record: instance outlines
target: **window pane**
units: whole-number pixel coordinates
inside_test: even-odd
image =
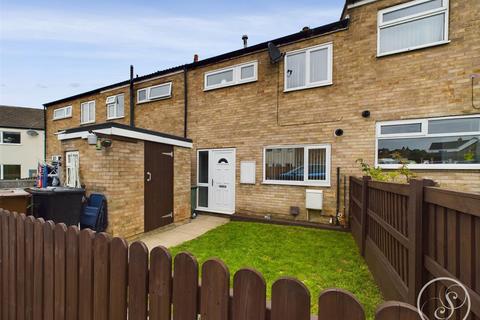
[[[12,144],[20,144],[21,142],[21,136],[19,132],[3,132],[3,143]]]
[[[124,95],[122,94],[117,96],[116,117],[123,117],[124,115]]]
[[[138,101],[145,101],[147,99],[146,95],[146,91],[144,88],[143,90],[139,90],[138,93]]]
[[[309,149],[308,154],[308,180],[326,180],[326,149]]]
[[[152,99],[156,98],[169,96],[170,92],[170,85],[168,84],[169,85],[164,85],[152,88],[150,90],[149,98]]]
[[[208,207],[208,187],[198,187],[198,206],[201,207]]]
[[[480,118],[465,118],[461,119],[447,119],[433,120],[429,120],[428,132],[429,134],[444,133],[469,132],[480,131]]]
[[[445,15],[444,13],[432,16],[401,24],[381,29],[380,32],[380,52],[382,53],[404,49],[418,46],[425,45],[444,40]]]
[[[3,165],[3,179],[8,180],[20,179],[21,177],[21,166],[19,165]]]
[[[310,54],[310,81],[313,82],[324,81],[328,80],[328,48],[312,51]]]
[[[63,108],[61,109],[54,110],[54,116],[55,120],[57,118],[64,118],[66,115],[66,109]]]
[[[209,175],[208,169],[209,159],[208,155],[209,155],[208,151],[200,151],[199,154],[199,160],[198,158],[199,164],[199,170],[198,175],[199,175],[198,179],[199,183],[208,183],[208,173]]]
[[[381,128],[381,134],[393,134],[412,133],[419,133],[422,131],[422,127],[421,123],[413,123],[411,124],[387,125],[382,125]]]
[[[480,163],[480,134],[479,136],[445,137],[414,138],[398,139],[379,139],[378,144],[378,159],[379,164],[397,164],[403,161],[407,163],[418,164],[476,164]]]
[[[229,70],[215,74],[207,76],[207,87],[209,86],[213,86],[221,84],[228,84],[228,83],[233,81],[233,70]]]
[[[95,104],[94,102],[90,102],[88,106],[89,110],[88,119],[87,117],[88,121],[93,121],[95,118]]]
[[[412,6],[394,11],[383,14],[383,22],[387,22],[396,19],[420,13],[434,9],[441,8],[442,6],[442,0],[434,0]]]
[[[81,122],[88,122],[88,115],[89,109],[88,104],[82,104],[81,107]]]
[[[301,87],[305,86],[306,82],[306,52],[295,54],[287,56],[287,68],[286,72],[287,80],[287,89],[292,88]]]
[[[254,65],[249,65],[251,66],[245,66],[241,68],[241,78],[242,80],[245,79],[253,78],[254,76]]]
[[[292,181],[304,181],[304,148],[286,148],[282,149],[266,149],[265,156],[266,154],[265,165],[265,176],[267,180]]]
[[[112,103],[113,104],[108,104],[107,107],[107,117],[110,118],[116,117],[115,113],[115,109],[116,105]]]

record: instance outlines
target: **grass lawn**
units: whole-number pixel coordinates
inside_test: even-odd
[[[371,319],[377,306],[382,302],[382,297],[366,265],[360,255],[351,234],[342,232],[256,223],[230,222],[211,231],[196,239],[170,249],[173,256],[182,251],[188,251],[196,256],[200,264],[210,258],[215,257],[219,258],[225,262],[229,268],[232,279],[235,272],[243,267],[251,267],[261,272],[264,276],[267,283],[268,297],[270,297],[271,286],[276,279],[283,276],[293,276],[303,282],[310,290],[312,299],[312,314],[317,312],[317,301],[319,293],[325,289],[335,287],[346,289],[356,295],[366,309],[367,317]]]

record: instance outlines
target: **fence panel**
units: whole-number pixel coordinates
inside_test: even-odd
[[[350,225],[352,234],[358,245],[361,243],[361,228],[362,224],[361,220],[362,200],[362,180],[354,177],[350,177],[350,195],[349,200],[350,208],[349,212],[350,220]]]
[[[127,319],[127,312],[129,319],[170,319],[172,309],[174,320],[195,320],[199,317],[212,320],[307,320],[322,319],[343,320],[365,320],[363,308],[351,294],[339,289],[326,290],[319,298],[319,310],[318,317],[310,315],[310,292],[300,281],[290,278],[282,278],[273,283],[271,308],[266,301],[266,285],[263,276],[255,270],[247,269],[239,270],[234,276],[232,293],[229,288],[230,280],[228,268],[222,261],[215,259],[208,260],[202,267],[202,280],[200,286],[198,264],[195,257],[187,253],[179,253],[175,258],[173,278],[172,273],[172,258],[165,248],[157,247],[149,254],[145,245],[138,241],[129,247],[125,240],[86,230],[79,231],[77,227],[72,227],[14,214],[0,210],[0,256],[1,298],[0,319],[73,319]],[[396,313],[390,310],[380,310],[378,319],[383,320],[402,315],[402,310]],[[477,239],[477,235],[471,230],[470,239]],[[473,261],[477,258],[472,255],[466,261]],[[460,263],[460,270],[466,270],[465,266]],[[15,290],[15,296],[8,295]]]
[[[150,258],[149,290],[149,298],[150,306],[149,319],[156,320],[171,320],[171,305],[172,297],[171,299],[172,283],[172,259],[170,254],[166,248],[160,246],[154,248],[151,253]]]
[[[408,304],[399,302],[386,302],[379,307],[376,312],[375,319],[376,320],[421,320],[421,318],[417,311],[417,309]]]
[[[251,269],[241,269],[235,273],[233,281],[233,293],[232,316],[232,320],[265,320],[266,312],[266,284],[262,275],[256,271]]]

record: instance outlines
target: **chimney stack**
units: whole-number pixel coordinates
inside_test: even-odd
[[[243,44],[244,48],[247,48],[248,44],[248,34],[247,36],[246,34],[242,36]]]
[[[199,58],[198,54],[194,54],[194,58],[193,61],[194,63],[198,62]]]

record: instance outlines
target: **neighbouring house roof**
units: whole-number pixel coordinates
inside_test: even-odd
[[[458,152],[464,150],[468,147],[478,142],[480,140],[479,139],[475,137],[467,140],[459,139],[455,141],[441,142],[436,142],[431,144],[428,151],[431,152]]]
[[[347,28],[349,24],[349,19],[341,19],[341,20],[315,28],[309,29],[268,41],[230,52],[195,62],[174,67],[162,70],[139,77],[134,78],[134,83],[163,75],[175,72],[202,66],[237,57],[259,51],[268,49],[268,43],[271,42],[278,46],[329,33],[341,30]],[[120,82],[75,95],[50,102],[44,104],[46,107],[71,100],[98,93],[102,91],[129,84],[131,80],[126,80],[121,82]]]
[[[25,129],[45,130],[44,115],[44,110],[40,109],[21,107],[0,105],[0,127],[14,128]]]
[[[68,129],[57,133],[59,140],[66,140],[80,138],[87,138],[89,133],[95,133],[130,138],[138,140],[149,141],[188,148],[192,148],[192,140],[187,138],[141,128],[134,127],[114,122],[110,122],[108,123],[96,124]]]

